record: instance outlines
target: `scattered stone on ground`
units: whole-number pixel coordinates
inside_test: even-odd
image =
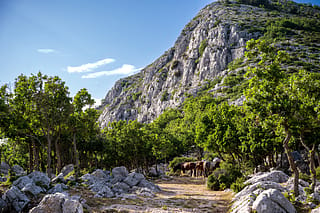
[[[22,192],[15,186],[13,186],[8,190],[7,190],[3,196],[3,198],[7,204],[8,205],[12,208],[11,209],[17,212],[21,212],[30,201],[30,199]]]
[[[55,213],[59,212],[64,213],[82,213],[83,211],[83,207],[81,203],[77,200],[72,200],[68,195],[61,193],[57,193],[53,194],[49,194],[45,196],[39,204],[39,205],[33,208],[28,212],[33,213],[45,213],[43,212],[50,213]]]
[[[129,173],[127,169],[123,167],[117,167],[112,170],[112,175],[108,172],[102,171],[104,170],[99,169],[90,174],[86,174],[79,178],[84,181],[84,183],[89,185],[89,187],[92,191],[96,193],[95,196],[99,198],[104,197],[110,198],[111,197],[123,197],[123,194],[138,194],[141,196],[146,195],[144,196],[152,197],[156,193],[160,191],[159,187],[151,182],[147,181],[144,175],[136,172]]]
[[[243,190],[236,194],[233,199],[233,204],[231,207],[230,212],[235,213],[249,213],[253,211],[260,213],[282,212],[287,213],[285,212],[294,213],[298,211],[295,208],[284,195],[285,193],[289,195],[293,192],[293,178],[280,171],[275,171],[268,172],[260,172],[252,176],[249,180],[244,182],[251,185],[246,186]],[[305,181],[300,179],[299,182],[299,196],[295,199],[308,206],[309,209],[315,208],[316,204],[308,201],[308,197],[305,190],[306,187],[309,187],[309,183]],[[310,200],[314,200],[320,203],[320,198],[319,194],[320,190],[320,185],[317,189],[317,186],[314,194],[309,195]]]
[[[0,167],[0,173],[4,175],[8,175],[9,173],[10,167],[7,163],[3,162],[1,162]]]
[[[284,196],[279,190],[275,189],[268,189],[259,194],[254,202],[253,201],[252,210],[258,211],[256,212],[261,213],[267,213],[282,212],[286,213],[287,212],[292,213],[296,212],[295,208],[294,207]]]
[[[12,168],[12,172],[17,176],[21,176],[26,175],[26,173],[22,167],[18,165],[14,165]]]
[[[208,190],[205,185],[205,179],[201,178],[183,177],[174,177],[164,176],[156,181],[157,184],[147,180],[144,175],[136,172],[129,173],[125,167],[116,167],[110,172],[98,169],[90,174],[86,174],[81,177],[82,185],[80,182],[75,186],[70,188],[63,183],[55,183],[49,179],[45,173],[36,171],[28,175],[22,176],[13,182],[13,185],[5,192],[0,200],[0,211],[19,212],[24,211],[35,206],[30,212],[48,212],[52,205],[53,212],[83,212],[83,208],[90,212],[124,211],[141,212],[227,212],[231,198],[234,197],[232,206],[230,212],[236,213],[237,212],[242,213],[255,211],[259,213],[280,212],[297,212],[294,207],[283,194],[288,193],[293,189],[293,179],[281,171],[275,171],[255,174],[248,180],[244,183],[250,184],[237,194],[233,196],[233,192],[228,191],[220,192]],[[316,208],[316,204],[309,201],[311,196],[313,200],[320,202],[320,183],[316,187],[316,191],[312,194],[308,197],[304,189],[310,186],[308,182],[299,179],[299,187],[300,195],[296,200],[306,203],[311,209]],[[64,171],[60,173],[63,179],[65,174],[69,175],[73,170],[73,165],[68,165]],[[44,196],[41,202],[37,205],[42,196]],[[320,209],[315,209],[311,212],[316,212]],[[35,204],[34,200],[38,200]]]

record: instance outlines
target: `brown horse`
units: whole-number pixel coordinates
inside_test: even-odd
[[[181,171],[183,175],[186,171],[190,170],[191,172],[191,176],[195,176],[196,175],[195,171],[196,173],[195,169],[196,167],[196,163],[192,162],[183,162],[185,163],[180,163],[173,168],[173,171],[176,172],[179,168]]]
[[[205,175],[204,170],[204,163],[206,162],[202,161],[197,161],[196,164],[196,176],[204,176]]]

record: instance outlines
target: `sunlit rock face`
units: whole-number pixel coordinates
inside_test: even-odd
[[[258,32],[249,32],[244,27],[240,26],[239,21],[245,21],[248,12],[253,13],[257,16],[262,16],[266,12],[262,9],[247,5],[233,4],[226,6],[219,2],[215,2],[202,9],[196,17],[186,25],[172,48],[167,51],[154,62],[136,74],[119,80],[107,94],[100,109],[103,109],[99,121],[102,128],[106,127],[109,122],[121,120],[133,120],[137,119],[140,122],[148,123],[159,116],[166,108],[175,108],[180,106],[188,95],[196,95],[208,82],[213,80],[218,76],[225,75],[228,63],[244,55],[245,47],[246,42],[252,38],[258,38],[262,34]]]

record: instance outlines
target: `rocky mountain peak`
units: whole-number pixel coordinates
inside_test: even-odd
[[[275,18],[285,16],[279,12],[275,12],[251,5],[241,4],[229,1],[229,3],[223,2],[215,2],[202,9],[195,18],[188,23],[183,30],[172,48],[168,50],[161,56],[151,64],[146,67],[137,74],[118,80],[113,87],[107,94],[101,107],[102,111],[99,121],[102,128],[106,127],[109,122],[121,120],[136,120],[148,123],[159,116],[165,109],[179,107],[184,102],[185,98],[191,95],[195,96],[200,91],[214,80],[223,76],[228,72],[228,64],[232,61],[243,56],[246,42],[252,38],[256,39],[263,35],[262,25],[264,25],[269,17]]]

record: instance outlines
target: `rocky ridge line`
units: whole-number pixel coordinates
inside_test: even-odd
[[[226,6],[219,2],[215,2],[202,9],[196,17],[186,25],[181,34],[175,43],[175,45],[153,63],[145,68],[140,72],[134,75],[119,80],[107,94],[100,109],[103,109],[99,121],[102,128],[106,127],[109,122],[121,120],[136,120],[148,123],[160,115],[167,107],[174,108],[180,106],[188,95],[195,95],[207,84],[218,76],[225,75],[228,63],[244,55],[246,41],[252,38],[257,38],[262,35],[260,32],[250,32],[245,28],[239,25],[239,21],[245,21],[248,17],[247,13],[253,13],[249,17],[256,19],[266,13],[263,9],[248,5],[236,4],[230,6]]]

